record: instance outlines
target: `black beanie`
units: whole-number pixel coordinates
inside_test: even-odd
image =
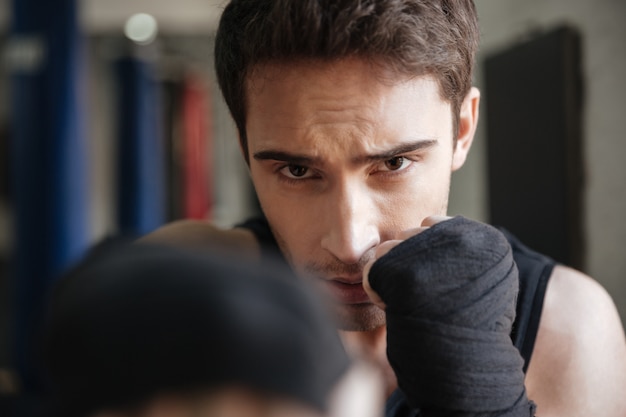
[[[94,411],[138,406],[161,393],[182,393],[234,385],[247,387],[265,394],[292,398],[321,411],[325,410],[328,395],[350,364],[336,331],[312,289],[285,269],[272,264],[249,264],[240,260],[167,247],[125,244],[96,252],[59,282],[51,300],[44,339],[44,355],[55,410],[66,417],[82,417]]]

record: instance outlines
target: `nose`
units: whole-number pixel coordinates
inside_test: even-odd
[[[322,248],[329,252],[342,262],[349,265],[356,264],[372,249],[380,243],[380,237],[375,219],[377,211],[371,193],[359,184],[345,183],[337,187],[328,200],[325,211],[322,215],[325,219],[323,224],[325,228],[321,243]]]

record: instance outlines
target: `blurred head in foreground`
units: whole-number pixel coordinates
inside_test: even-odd
[[[367,367],[351,365],[332,323],[325,314],[314,291],[303,282],[273,264],[249,265],[242,262],[171,248],[142,245],[126,245],[97,251],[57,284],[51,303],[45,335],[45,355],[54,414],[66,417],[112,416],[129,417],[245,417],[378,415],[381,406],[374,383]]]

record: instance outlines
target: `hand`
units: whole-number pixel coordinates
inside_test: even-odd
[[[371,287],[369,281],[369,272],[373,264],[395,247],[406,240],[423,232],[438,223],[449,220],[453,217],[437,215],[433,215],[425,218],[422,222],[420,227],[407,230],[398,234],[397,239],[389,240],[383,242],[376,248],[374,258],[369,261],[365,266],[363,272],[363,286],[371,301],[377,306],[383,310],[386,310],[386,305],[380,297]]]
[[[517,270],[508,241],[498,230],[488,225],[463,218],[429,217],[418,228],[399,234],[398,238],[379,245],[374,260],[364,268],[364,287],[374,302],[385,310],[387,329],[387,354],[400,386],[410,404],[421,410],[423,416],[533,416],[535,406],[527,399],[524,385],[523,360],[511,341],[510,334],[514,319],[518,284]]]

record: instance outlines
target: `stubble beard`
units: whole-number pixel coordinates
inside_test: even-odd
[[[363,332],[372,331],[377,329],[386,325],[386,319],[384,311],[371,303],[366,304],[346,305],[335,304],[335,316],[340,330],[348,331]]]
[[[344,304],[331,299],[326,303],[332,306],[331,312],[339,330],[364,332],[375,330],[386,325],[385,312],[372,303],[352,304]],[[269,225],[280,249],[286,260],[294,272],[300,275],[304,275],[306,279],[322,286],[322,277],[330,272],[334,273],[347,272],[351,275],[357,272],[362,272],[363,267],[368,259],[362,259],[358,265],[346,265],[337,260],[324,263],[313,262],[303,266],[298,266],[295,262],[283,238]],[[324,287],[320,292],[324,293]]]
[[[329,304],[333,306],[333,314],[339,330],[347,331],[364,332],[372,331],[380,328],[386,325],[386,316],[384,311],[372,303],[354,304],[353,305],[343,304],[333,300],[330,300]],[[309,280],[320,283],[320,277],[324,276],[323,272],[332,272],[336,273],[345,272],[355,273],[357,268],[362,272],[364,266],[368,259],[361,259],[358,265],[346,265],[337,260],[325,263],[312,262],[300,268],[295,262],[287,246],[285,241],[270,224],[270,228],[284,257],[294,272],[302,274],[302,269]],[[449,176],[446,187],[446,193],[440,205],[439,212],[432,214],[447,215],[451,179]]]

